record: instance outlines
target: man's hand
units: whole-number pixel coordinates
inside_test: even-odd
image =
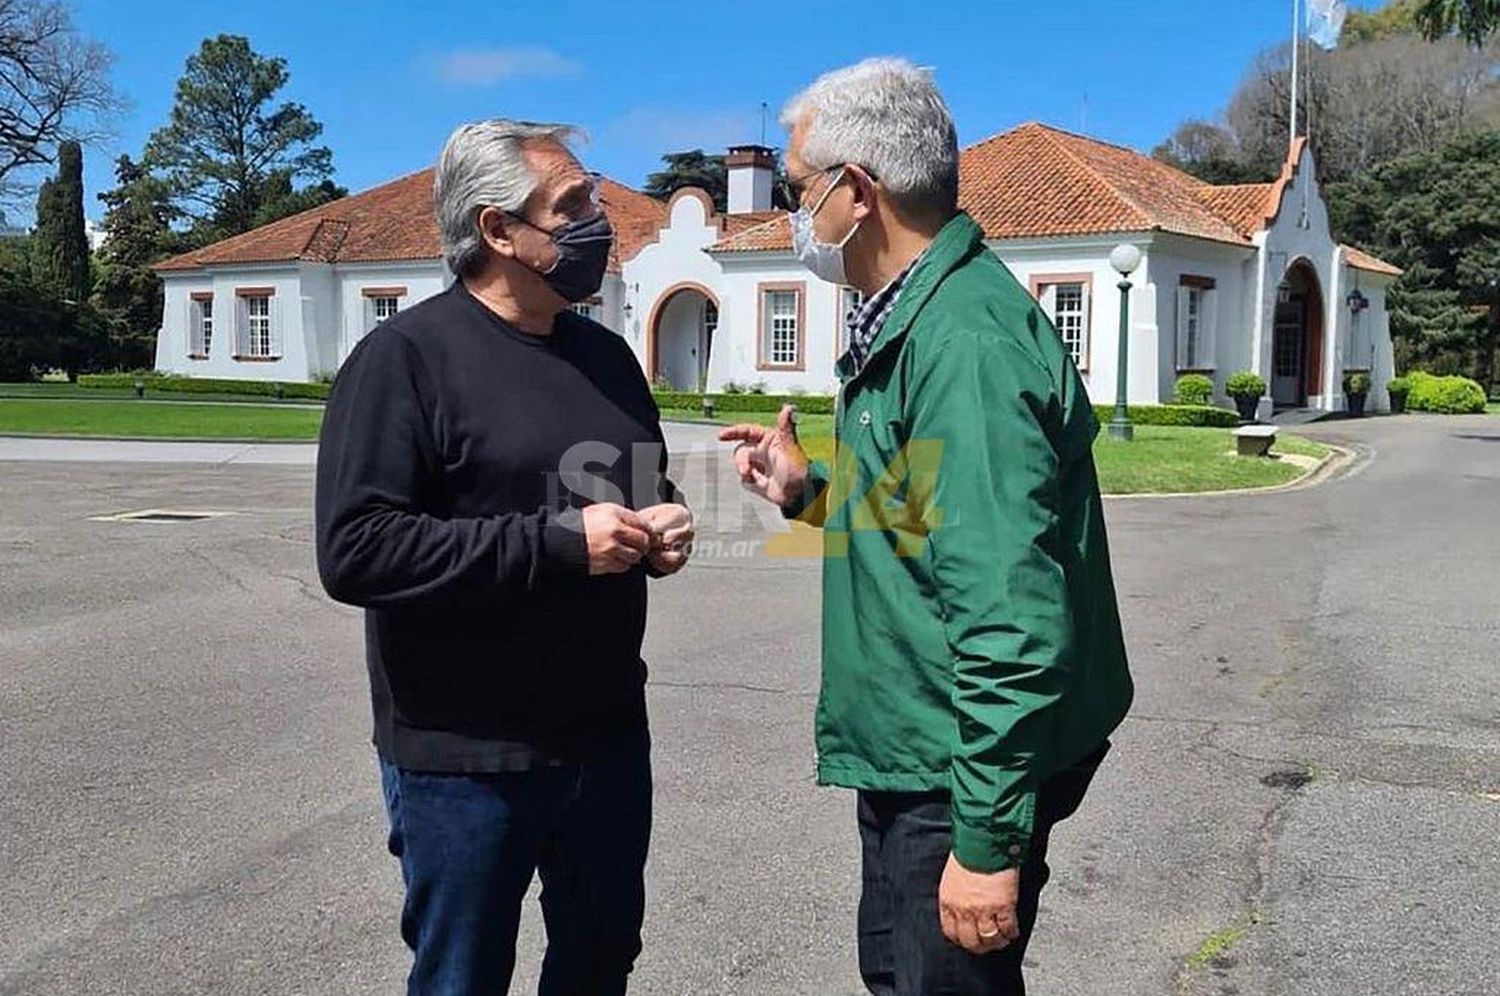
[[[663,503],[643,509],[638,513],[651,530],[653,542],[647,556],[648,563],[660,574],[669,575],[677,572],[687,563],[695,534],[694,521],[691,511],[683,505],[672,503]]]
[[[582,511],[582,520],[587,540],[589,571],[591,575],[622,573],[636,565],[650,550],[652,539],[652,529],[640,515],[618,504],[600,503],[585,507]]]
[[[968,871],[950,854],[939,886],[938,903],[943,933],[953,943],[976,955],[1002,949],[1020,936],[1016,910],[1019,893],[1019,869],[1014,868],[991,874]]]
[[[738,424],[722,430],[718,436],[721,441],[738,443],[734,451],[736,467],[746,488],[780,506],[789,505],[801,497],[806,478],[809,461],[798,440],[793,419],[794,408],[789,404],[781,408],[775,429],[753,424]]]

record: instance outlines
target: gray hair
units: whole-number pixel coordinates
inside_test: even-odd
[[[567,125],[495,119],[460,126],[451,134],[438,160],[434,184],[435,214],[448,267],[455,274],[462,275],[483,258],[484,244],[477,229],[477,216],[484,207],[493,207],[506,212],[519,212],[538,184],[537,178],[522,154],[527,142],[549,140],[565,145],[579,133],[576,128]]]
[[[789,130],[804,117],[808,120],[801,156],[808,166],[816,169],[851,163],[871,171],[901,208],[917,215],[947,219],[957,209],[959,157],[955,125],[929,70],[917,67],[903,58],[874,58],[825,74],[787,104],[780,120]]]

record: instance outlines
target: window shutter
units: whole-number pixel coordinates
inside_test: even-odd
[[[201,354],[203,351],[201,347],[201,324],[196,321],[196,316],[197,309],[193,300],[189,297],[184,306],[187,351],[189,355]]]
[[[1192,367],[1193,359],[1190,353],[1188,332],[1190,299],[1191,287],[1179,286],[1177,290],[1177,307],[1176,340],[1177,366],[1180,370]]]
[[[1091,338],[1091,300],[1090,287],[1089,283],[1082,283],[1081,288],[1081,318],[1082,324],[1078,348],[1079,354],[1077,362],[1079,366],[1087,366],[1089,362]]]
[[[1210,288],[1203,293],[1200,315],[1200,356],[1196,358],[1196,365],[1205,368],[1217,368],[1216,334],[1217,330],[1217,305],[1218,291]]]
[[[281,297],[272,295],[268,302],[268,307],[270,327],[270,342],[269,355],[280,358],[283,354],[282,341],[282,318]]]
[[[249,356],[249,320],[247,299],[242,296],[236,296],[233,334],[234,352],[236,356]]]
[[[1039,304],[1049,320],[1055,323],[1056,309],[1056,285],[1049,284],[1042,287],[1039,299]]]

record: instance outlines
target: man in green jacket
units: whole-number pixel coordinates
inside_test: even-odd
[[[1021,962],[1048,872],[1045,857],[1050,829],[1076,809],[1132,698],[1091,445],[1098,428],[1084,384],[1051,322],[984,243],[979,226],[957,208],[958,152],[953,121],[929,74],[901,60],[877,59],[826,75],[790,103],[782,119],[792,134],[785,164],[800,208],[791,219],[796,251],[816,276],[860,289],[865,303],[851,318],[835,424],[838,441],[832,467],[807,461],[787,408],[774,429],[744,424],[725,430],[745,485],[824,534],[822,688],[817,715],[818,781],[856,789],[864,871],[859,918],[859,964],[869,990],[882,996],[1023,994]]]

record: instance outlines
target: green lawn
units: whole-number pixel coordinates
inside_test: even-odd
[[[255,440],[312,440],[317,436],[322,416],[322,409],[263,405],[203,404],[124,400],[67,400],[0,398],[0,434]]]
[[[1500,401],[1493,401],[1487,404],[1486,413],[1490,415],[1500,415]]]
[[[1114,443],[1102,432],[1095,446],[1096,463],[1105,494],[1180,493],[1267,487],[1288,483],[1302,474],[1304,469],[1290,462],[1273,459],[1241,458],[1233,455],[1234,442],[1229,429],[1137,426],[1132,443]],[[832,416],[801,415],[799,433],[805,447],[814,458],[828,459],[832,449]],[[1327,448],[1304,438],[1281,433],[1273,451],[1320,458],[1328,454]],[[774,424],[776,413],[722,413],[720,421],[747,421],[765,425]],[[701,413],[667,410],[662,418],[701,420]]]

